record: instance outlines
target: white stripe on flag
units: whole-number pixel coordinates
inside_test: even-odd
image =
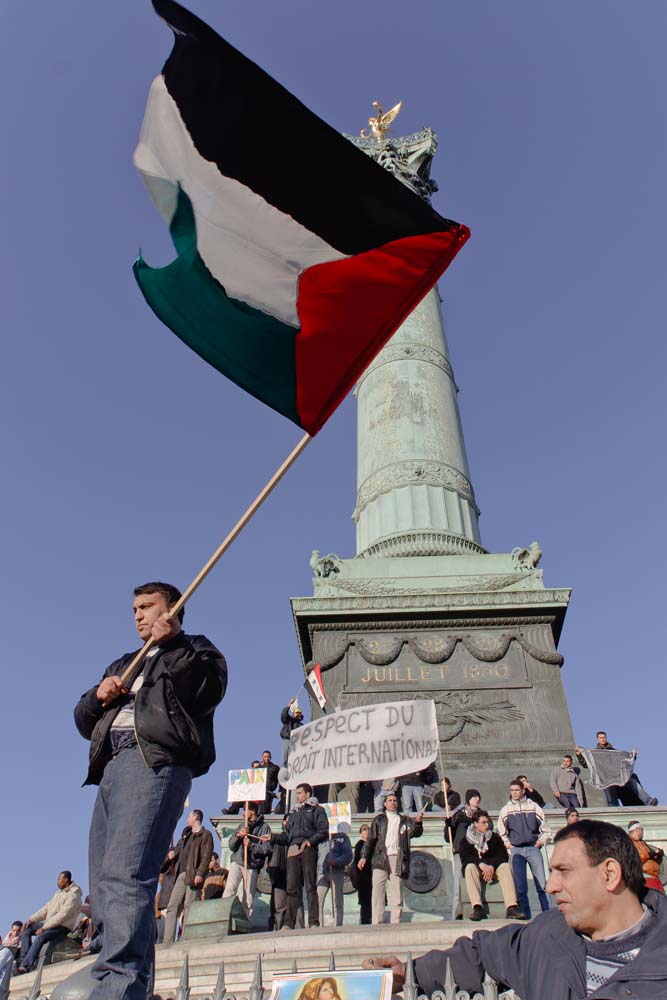
[[[297,283],[300,273],[312,265],[341,258],[345,256],[241,183],[223,176],[215,164],[204,159],[198,152],[163,79],[161,75],[154,80],[150,90],[139,143],[134,155],[134,161],[158,209],[169,225],[175,208],[177,187],[179,183],[192,202],[196,220],[198,250],[207,267],[232,298],[239,299],[296,328],[300,326],[296,309]],[[250,155],[264,156],[259,138],[256,148]],[[171,194],[165,189],[165,182],[172,184]]]
[[[308,675],[307,680],[321,708],[324,709],[326,702],[326,697],[320,675],[320,667],[318,663]]]

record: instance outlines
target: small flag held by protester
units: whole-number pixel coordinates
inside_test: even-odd
[[[308,675],[307,681],[313,692],[321,708],[324,710],[326,703],[326,696],[321,676],[321,667],[318,662],[312,669]]]
[[[150,268],[140,256],[133,269],[143,295],[158,317],[202,358],[253,395],[315,436],[377,353],[443,273],[468,238],[468,227],[444,218],[394,176],[315,115],[282,86],[174,0],[153,0],[154,9],[174,31],[174,48],[151,88],[134,162],[170,232],[178,257],[166,267]],[[307,167],[296,167],[297,150],[307,150]]]

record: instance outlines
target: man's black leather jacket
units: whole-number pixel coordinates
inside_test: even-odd
[[[135,698],[135,725],[138,744],[146,765],[156,767],[166,764],[178,764],[190,767],[194,777],[206,773],[215,759],[213,716],[215,708],[223,698],[227,683],[227,669],[224,657],[205,636],[191,636],[181,633],[172,639],[159,645],[158,652],[143,662],[144,681]],[[84,784],[99,784],[105,767],[111,756],[109,733],[112,723],[126,699],[121,696],[105,709],[96,696],[98,683],[81,697],[74,711],[75,724],[82,736],[90,741],[89,771]],[[104,677],[120,675],[137,653],[125,655],[111,664],[105,672]]]

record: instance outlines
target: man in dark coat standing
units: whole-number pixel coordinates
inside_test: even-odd
[[[155,933],[153,910],[159,872],[194,777],[206,773],[215,759],[213,715],[226,690],[227,672],[224,656],[205,637],[185,635],[181,627],[183,613],[170,613],[181,595],[171,584],[154,582],[135,588],[133,607],[135,626],[143,643],[152,638],[154,645],[126,681],[121,677],[136,655],[131,652],[110,665],[101,681],[81,696],[74,713],[78,731],[91,742],[87,784],[99,784],[90,830],[90,890],[93,921],[102,932],[103,948],[90,972],[97,983],[88,1000],[145,1000],[151,982]]]
[[[370,825],[362,822],[359,833],[360,838],[355,845],[352,865],[350,867],[350,878],[357,891],[360,910],[360,925],[366,925],[371,924],[372,918],[372,870],[370,866],[363,865],[361,869],[358,867],[362,857],[362,853],[370,832]]]
[[[512,989],[524,1000],[582,1000],[587,997],[598,997],[602,1000],[663,1000],[667,994],[667,899],[657,892],[645,889],[639,857],[628,835],[618,827],[598,821],[585,820],[562,828],[556,835],[547,891],[555,897],[556,907],[540,914],[531,923],[506,926],[496,931],[476,931],[471,938],[461,938],[447,951],[432,951],[414,961],[413,970],[419,992],[428,995],[444,988],[448,958],[457,987],[472,994],[482,993],[485,973],[506,989]],[[406,966],[393,955],[364,961],[364,968],[391,968],[394,974],[393,992],[401,991],[405,980]]]
[[[166,909],[164,936],[165,943],[173,943],[176,936],[176,928],[179,912],[183,912],[183,925],[184,927],[192,903],[199,898],[213,852],[213,834],[202,825],[203,813],[200,809],[192,809],[187,818],[187,826],[174,851],[170,851],[166,861],[174,861],[176,876]]]
[[[304,886],[306,891],[308,903],[308,927],[320,926],[319,905],[317,891],[317,873],[318,845],[328,839],[329,829],[326,813],[313,796],[313,788],[305,782],[296,786],[296,807],[288,816],[282,832],[260,837],[261,841],[287,845],[286,879],[287,911],[283,927],[295,929],[299,907],[302,903]]]
[[[369,835],[358,865],[360,871],[369,863],[372,868],[372,924],[380,924],[384,922],[386,884],[389,880],[390,923],[399,923],[403,904],[403,884],[410,871],[410,839],[422,836],[422,812],[413,818],[399,813],[397,794],[391,793],[385,797],[385,811],[373,819]]]

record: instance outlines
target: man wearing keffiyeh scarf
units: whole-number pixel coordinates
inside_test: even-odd
[[[519,909],[507,850],[500,836],[492,831],[489,814],[484,810],[478,810],[467,830],[460,849],[461,862],[472,908],[471,920],[481,920],[485,916],[482,895],[483,885],[499,881],[505,905],[507,919],[527,919],[524,913]]]
[[[488,828],[484,829],[479,829],[473,821],[466,831],[466,839],[477,851],[480,856],[488,852],[489,841],[493,834],[492,830]],[[485,815],[480,811],[477,815],[477,817]]]

